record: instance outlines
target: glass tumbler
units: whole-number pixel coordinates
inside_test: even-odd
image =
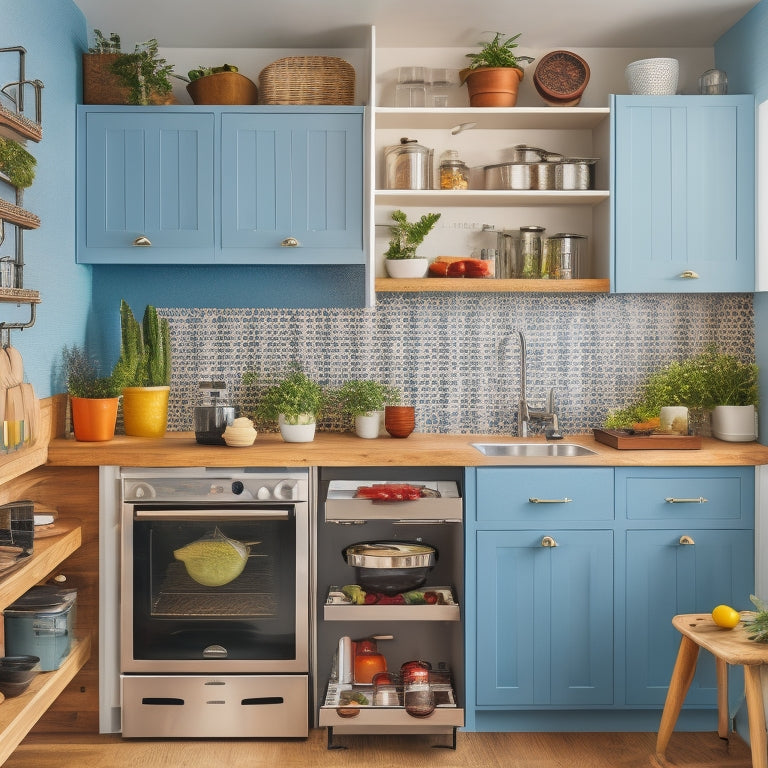
[[[399,67],[398,82],[395,89],[395,107],[403,108],[427,107],[427,88],[429,76],[429,68],[416,66]]]

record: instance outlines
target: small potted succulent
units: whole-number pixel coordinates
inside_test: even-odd
[[[352,380],[346,382],[334,392],[334,397],[337,401],[342,411],[354,419],[355,431],[360,438],[375,438],[379,436],[382,415],[384,408],[388,405],[397,405],[400,400],[400,392],[397,388],[372,380]]]
[[[310,442],[314,439],[317,418],[325,406],[326,396],[322,386],[308,377],[300,368],[294,366],[282,377],[264,391],[256,408],[256,413],[259,418],[272,421],[277,420],[284,442]],[[244,383],[248,385],[255,383],[256,375],[248,372],[243,378]]]
[[[534,59],[524,56],[519,56],[514,53],[520,33],[503,39],[501,32],[496,32],[493,39],[486,43],[478,43],[482,46],[480,52],[465,54],[471,61],[470,65],[459,73],[462,84],[466,82],[469,93],[471,107],[510,107],[516,104],[520,84],[524,76],[524,70],[520,65],[520,61],[530,63]]]
[[[417,222],[409,222],[405,213],[400,210],[395,210],[391,216],[396,223],[390,227],[391,235],[387,250],[384,254],[386,267],[388,275],[393,278],[402,278],[425,277],[428,269],[428,259],[417,257],[417,249],[441,217],[441,213],[432,213],[424,214]]]
[[[107,441],[114,437],[121,388],[120,383],[111,376],[100,376],[97,363],[83,347],[75,345],[71,347],[64,347],[62,355],[62,368],[70,401],[71,413],[75,438],[79,441]]]

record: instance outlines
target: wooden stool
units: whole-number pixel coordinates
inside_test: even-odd
[[[657,756],[663,759],[687,692],[694,676],[699,648],[707,649],[715,657],[718,692],[718,735],[722,738],[727,738],[729,733],[728,693],[727,664],[740,665],[744,668],[745,688],[753,768],[768,768],[768,744],[760,674],[760,666],[768,663],[768,645],[750,640],[742,624],[730,630],[718,627],[709,615],[693,614],[676,615],[672,620],[672,624],[682,635],[680,649],[676,660],[659,727],[656,745]]]

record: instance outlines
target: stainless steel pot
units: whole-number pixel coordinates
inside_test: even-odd
[[[421,542],[379,541],[377,542],[361,543],[348,546],[342,553],[348,565],[355,567],[356,582],[365,590],[391,595],[418,588],[426,583],[427,577],[433,567],[438,555],[437,550],[430,545]]]
[[[565,158],[555,166],[555,188],[559,190],[587,190],[594,189],[595,181],[594,182],[596,159],[590,158]]]
[[[507,162],[485,166],[485,190],[550,190],[555,189],[555,172],[556,164],[549,162]]]

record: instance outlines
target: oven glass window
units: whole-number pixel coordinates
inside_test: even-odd
[[[293,659],[296,652],[296,525],[293,509],[289,507],[287,518],[274,519],[232,520],[206,518],[202,520],[134,520],[133,582],[134,654],[135,659]],[[200,541],[217,543],[192,549],[203,561],[189,567],[173,555],[175,551]],[[247,556],[242,572],[227,583],[210,586],[199,582],[222,581],[228,578],[230,565],[236,571],[242,549],[226,544],[227,538],[244,545]],[[217,578],[207,578],[212,572]]]

